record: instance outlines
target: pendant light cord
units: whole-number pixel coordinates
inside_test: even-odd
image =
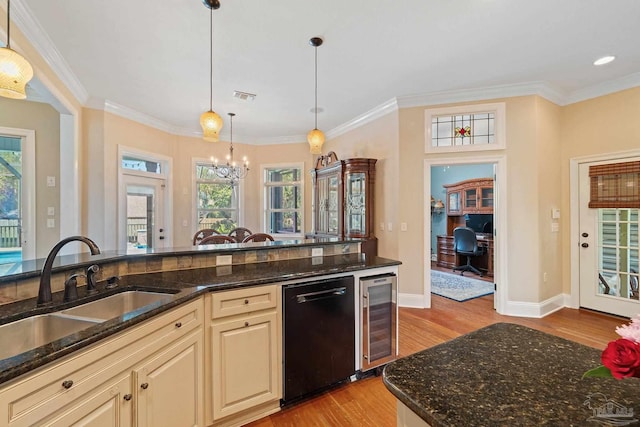
[[[210,111],[214,111],[212,109],[212,94],[213,88],[212,90],[213,82],[213,8],[210,8]]]
[[[318,115],[317,101],[318,83],[317,78],[318,74],[317,65],[317,51],[318,47],[316,45],[315,47],[315,104],[314,108],[315,118],[315,129],[317,129],[317,113]]]
[[[7,43],[6,45],[7,49],[10,49],[10,0],[7,0]]]
[[[234,166],[233,165],[233,118],[235,114],[229,114],[230,118],[230,165]]]

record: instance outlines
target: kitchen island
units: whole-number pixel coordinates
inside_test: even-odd
[[[519,325],[499,323],[478,330],[388,364],[383,372],[383,380],[386,386],[398,400],[398,426],[407,427],[430,426],[434,427],[455,426],[540,426],[627,425],[640,418],[640,379],[633,378],[621,381],[608,378],[581,378],[584,372],[599,365],[601,350],[586,346]]]

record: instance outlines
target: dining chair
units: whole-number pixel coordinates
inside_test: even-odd
[[[237,241],[232,237],[224,235],[212,235],[202,239],[198,244],[200,245],[213,244],[220,244],[237,243]]]
[[[252,234],[253,234],[252,231],[246,228],[242,227],[237,227],[230,231],[228,235],[233,238],[239,243],[243,241],[246,237]]]
[[[196,232],[193,237],[193,245],[195,245],[199,244],[201,240],[207,237],[214,235],[218,235],[221,233],[220,232],[214,229],[201,229]]]
[[[248,236],[242,241],[243,243],[248,242],[257,242],[274,241],[273,237],[270,235],[266,233],[255,233]]]

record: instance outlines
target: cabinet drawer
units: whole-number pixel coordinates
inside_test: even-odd
[[[277,285],[263,286],[213,293],[211,298],[212,308],[211,306],[212,319],[220,318],[272,308],[277,307]]]

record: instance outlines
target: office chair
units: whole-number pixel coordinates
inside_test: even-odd
[[[466,271],[471,271],[482,277],[483,273],[475,267],[471,265],[471,261],[472,257],[477,257],[485,254],[485,249],[483,246],[479,246],[477,240],[475,231],[468,227],[458,227],[453,230],[454,240],[454,251],[458,254],[466,256],[467,260],[466,264],[454,267],[452,271],[461,271],[460,276]]]

